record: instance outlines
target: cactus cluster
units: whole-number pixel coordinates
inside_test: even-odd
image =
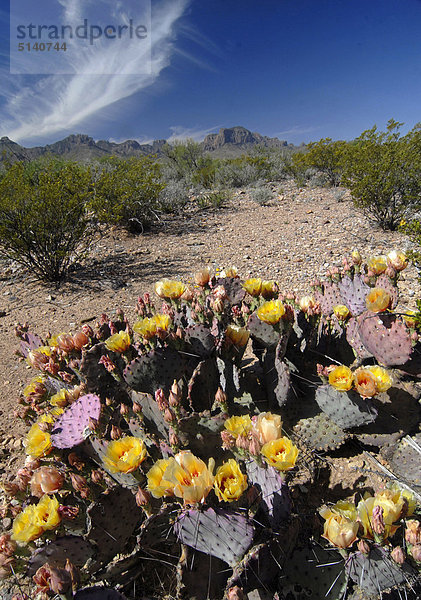
[[[309,518],[300,519],[300,468],[308,469],[308,462],[341,448],[351,440],[380,447],[399,477],[417,486],[415,448],[399,439],[414,432],[419,413],[418,398],[407,393],[404,413],[412,418],[400,418],[399,386],[413,367],[419,336],[415,325],[396,312],[398,271],[390,264],[384,273],[373,260],[365,266],[356,254],[351,262],[344,260],[344,271],[334,270],[324,282],[316,282],[314,295],[302,298],[280,293],[275,282],[255,278],[242,282],[234,268],[217,277],[207,269],[196,275],[196,286],[163,279],[155,285],[156,303],[147,293],[137,301],[137,320],[131,324],[120,309],[112,319],[103,314],[95,328],[86,325],[76,333],[61,333],[44,341],[20,325],[21,355],[39,373],[23,391],[16,413],[31,424],[25,441],[27,460],[14,477],[3,481],[7,499],[2,514],[13,517],[13,527],[0,538],[1,574],[31,577],[37,593],[77,599],[130,597],[134,585],[148,586],[151,562],[165,593],[180,597],[240,598],[262,584],[282,598],[295,593],[302,569],[316,571],[309,555],[328,563],[330,551],[300,543],[309,533]],[[386,573],[391,547],[374,539],[368,564],[360,548],[337,567],[311,575],[312,597],[340,598],[346,586],[371,594],[374,579],[390,587],[402,586],[407,575]],[[418,542],[413,544],[405,573],[414,574]],[[320,532],[312,519],[311,538],[319,537]],[[350,546],[359,538],[353,524]],[[392,541],[395,524],[383,540]],[[151,586],[144,594],[160,596]],[[397,413],[396,421],[383,416]]]

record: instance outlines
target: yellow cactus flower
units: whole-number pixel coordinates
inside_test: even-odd
[[[164,331],[168,331],[169,328],[171,324],[171,320],[170,315],[166,314],[157,313],[153,318],[154,318],[156,325],[157,329],[160,330]]]
[[[240,435],[246,435],[252,428],[252,423],[251,419],[249,415],[242,416],[233,416],[226,420],[223,426],[236,438]]]
[[[239,499],[240,497],[247,488],[247,477],[242,473],[238,464],[234,459],[229,459],[228,461],[219,467],[216,472],[214,484],[214,489],[217,496],[220,501],[231,502]]]
[[[354,265],[360,265],[362,261],[362,258],[360,252],[357,250],[353,250],[351,254],[352,260]]]
[[[367,309],[373,312],[381,312],[385,310],[389,307],[391,300],[390,295],[382,288],[378,288],[376,287],[371,290],[366,297],[366,305]]]
[[[401,251],[397,251],[395,250],[390,252],[387,256],[387,260],[388,264],[392,266],[397,272],[404,270],[408,265],[408,259],[406,255]]]
[[[374,377],[376,386],[378,392],[384,392],[388,390],[393,384],[393,380],[389,372],[384,368],[378,365],[371,366],[365,367]]]
[[[335,546],[339,548],[349,548],[357,538],[359,527],[357,520],[358,516],[356,508],[353,504],[345,501],[341,501],[332,507],[319,510],[320,515],[325,519],[323,537],[329,541]]]
[[[220,273],[220,276],[223,278],[237,278],[238,276],[238,271],[237,267],[233,266],[227,268]]]
[[[260,295],[262,287],[262,280],[259,278],[252,278],[247,280],[243,283],[243,287],[251,296],[256,297]]]
[[[146,339],[151,339],[156,335],[157,329],[157,324],[155,319],[146,317],[137,322],[133,326],[133,331],[140,335]]]
[[[261,290],[261,295],[266,299],[270,299],[274,297],[278,292],[278,287],[275,281],[271,280],[264,280],[262,281]]]
[[[39,386],[39,384],[44,384],[45,380],[44,376],[43,375],[39,375],[39,376],[34,377],[29,384],[25,387],[23,391],[23,395],[26,397],[34,393],[38,390]]]
[[[13,523],[11,539],[23,545],[40,537],[44,530],[36,521],[35,516],[36,505],[28,505],[21,513],[16,516]]]
[[[291,441],[291,440],[285,437],[280,438],[269,442],[262,447],[261,452],[268,464],[281,471],[292,469],[295,465],[299,450]]]
[[[364,398],[369,398],[374,396],[378,391],[376,383],[376,379],[372,372],[365,368],[358,368],[354,373],[354,383],[356,391]]]
[[[65,407],[69,404],[68,399],[69,394],[67,390],[63,388],[60,391],[53,395],[50,399],[50,403],[52,406]]]
[[[210,458],[208,466],[200,459],[195,456],[189,451],[183,451],[174,456],[175,460],[170,462],[165,471],[165,479],[174,484],[174,494],[178,497],[183,499],[185,503],[191,504],[201,502],[206,498],[213,486],[214,478],[212,473],[214,465],[214,460]]]
[[[160,498],[164,496],[174,496],[174,483],[164,479],[167,468],[175,459],[172,457],[168,459],[158,459],[147,474],[147,490],[156,498]]]
[[[41,429],[38,423],[34,423],[30,429],[27,434],[25,442],[25,449],[26,453],[34,458],[39,458],[47,455],[52,449],[51,437],[49,433]]]
[[[386,270],[387,266],[387,258],[384,254],[379,256],[374,256],[367,260],[367,265],[369,269],[370,270],[376,275],[378,275],[382,273]]]
[[[344,321],[350,316],[350,310],[344,305],[337,305],[333,307],[333,311],[337,318]]]
[[[402,315],[405,322],[408,327],[413,329],[416,327],[417,319],[417,315],[419,315],[419,311],[411,310],[406,310],[406,313]]]
[[[125,436],[108,444],[104,458],[103,457],[104,463],[108,470],[113,473],[121,472],[125,473],[129,473],[137,469],[140,464],[145,460],[147,453],[145,446],[142,440],[138,438],[130,436]]]
[[[226,330],[226,337],[232,341],[235,346],[242,347],[246,345],[248,341],[250,336],[250,332],[245,328],[239,326],[233,325],[229,325]]]
[[[35,507],[33,516],[35,525],[39,525],[44,530],[56,529],[61,519],[59,511],[59,503],[55,496],[51,497],[46,493]]]
[[[262,321],[267,323],[274,324],[278,323],[285,313],[285,308],[283,304],[280,300],[273,300],[264,303],[258,308],[257,313],[258,318]]]
[[[276,440],[282,437],[282,423],[281,416],[270,412],[263,412],[253,418],[254,424],[254,428],[258,434],[259,441],[262,445],[274,440]]]
[[[337,390],[340,391],[346,391],[350,390],[353,384],[353,376],[352,371],[347,367],[343,365],[334,368],[329,374],[329,384]]]
[[[393,524],[399,519],[404,505],[404,501],[400,494],[389,490],[384,490],[373,497],[367,493],[362,500],[358,503],[357,508],[359,518],[364,530],[363,536],[374,540],[374,535],[372,522],[374,509],[377,505],[382,508],[382,518],[384,522],[384,531],[382,534],[382,539],[385,540],[396,532],[399,526]]]
[[[389,483],[386,489],[392,492],[395,503],[398,501],[398,494],[400,495],[404,502],[407,506],[403,510],[405,513],[405,517],[409,517],[414,513],[416,506],[416,501],[415,497],[409,490],[402,488],[396,483]]]
[[[185,291],[186,287],[183,283],[179,281],[171,280],[165,278],[155,283],[155,291],[158,296],[162,298],[176,299],[180,298]]]
[[[298,304],[299,304],[299,308],[305,313],[314,308],[316,303],[315,302],[314,298],[311,296],[304,296],[302,297],[301,297]]]
[[[130,346],[131,342],[129,333],[125,331],[121,331],[109,337],[105,342],[105,345],[108,350],[116,352],[121,353],[125,352]]]

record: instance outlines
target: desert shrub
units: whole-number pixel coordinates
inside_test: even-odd
[[[87,251],[92,239],[94,229],[92,221],[87,211],[87,206],[92,194],[92,177],[89,169],[75,163],[61,161],[54,158],[30,163],[17,162],[7,170],[0,182],[0,248],[4,255],[31,269],[36,276],[43,280],[52,281],[60,281],[66,273],[70,264]]]
[[[91,204],[92,208],[100,222],[108,224],[123,226],[133,233],[139,233],[155,219],[159,210],[159,195],[165,185],[160,179],[160,168],[158,163],[147,157],[123,159],[113,157],[103,160],[98,168],[95,186],[95,195]]]
[[[256,162],[250,161],[244,156],[233,159],[228,159],[220,164],[216,172],[215,177],[216,185],[220,185],[231,188],[245,187],[262,178],[261,177],[259,166]]]
[[[206,191],[198,194],[196,198],[196,202],[199,207],[203,209],[212,208],[221,208],[225,206],[232,196],[230,190],[213,190],[209,191]]]
[[[267,205],[273,198],[272,192],[268,188],[263,185],[250,189],[249,192],[250,198],[255,202],[263,206]]]
[[[185,207],[189,200],[192,193],[192,188],[188,186],[184,180],[180,180],[178,181],[168,181],[159,193],[158,200],[159,210],[165,213],[177,213]]]
[[[386,132],[381,132],[375,127],[363,132],[350,146],[347,157],[347,163],[344,176],[344,183],[350,190],[356,206],[361,207],[365,213],[373,219],[384,229],[395,230],[403,218],[408,219],[416,211],[420,209],[421,177],[421,125],[417,125],[405,136],[399,135],[402,124],[391,120],[388,124]]]
[[[214,160],[203,151],[201,144],[191,139],[183,141],[176,141],[171,144],[167,144],[161,149],[164,156],[164,165],[171,173],[172,179],[179,180],[185,180],[190,184],[202,186],[206,188],[211,188],[215,182],[215,177],[218,161]]]
[[[334,141],[330,138],[326,138],[316,142],[312,142],[307,145],[307,152],[296,152],[292,157],[292,166],[294,176],[302,177],[305,173],[307,169],[314,169],[322,174],[324,178],[323,181],[329,185],[336,186],[340,184],[344,167],[344,161],[346,157],[347,142],[341,141]]]

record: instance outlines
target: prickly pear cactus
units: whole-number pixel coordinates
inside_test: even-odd
[[[339,391],[327,384],[317,388],[315,399],[319,406],[337,426],[347,429],[357,427],[364,424],[373,422],[377,416],[377,411],[370,401],[362,398],[355,391],[343,392]]]
[[[127,366],[124,372],[124,378],[128,385],[135,391],[153,394],[160,388],[168,393],[171,386],[174,380],[178,380],[182,377],[187,363],[180,353],[169,347],[153,350],[146,354],[136,358]]]
[[[322,452],[326,452],[337,449],[348,439],[349,435],[344,430],[335,423],[325,413],[321,413],[312,417],[306,419],[302,419],[294,426],[294,431],[302,442],[312,449]]]
[[[57,448],[71,448],[83,442],[92,432],[92,423],[99,420],[101,409],[101,402],[99,397],[94,394],[88,394],[81,397],[72,404],[55,423],[51,436],[52,444]]]
[[[235,565],[242,557],[250,546],[254,535],[254,528],[246,516],[227,510],[209,508],[203,511],[193,509],[183,512],[174,525],[175,532],[181,542],[195,549],[223,560],[230,565]]]
[[[29,576],[33,576],[38,569],[47,562],[56,564],[64,567],[67,559],[77,567],[81,568],[94,554],[94,547],[88,542],[79,536],[68,535],[59,538],[35,550],[29,559],[27,572]]]
[[[387,313],[375,313],[367,311],[358,316],[358,331],[361,341],[365,347],[376,359],[382,365],[389,366],[404,365],[409,359],[412,352],[412,344],[410,334],[408,329],[401,318],[393,314]]]
[[[363,282],[362,277],[358,274],[353,277],[352,279],[348,276],[343,277],[338,283],[339,292],[343,301],[342,303],[350,310],[351,314],[355,316],[360,314],[366,310],[366,297],[370,290],[369,286]]]
[[[260,501],[264,511],[267,513],[271,527],[274,531],[278,531],[282,523],[289,517],[292,505],[288,487],[277,470],[272,467],[264,467],[259,465],[254,461],[249,461],[246,465],[247,472],[249,479],[256,487],[260,495]]]

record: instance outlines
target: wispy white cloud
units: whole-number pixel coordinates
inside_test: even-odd
[[[317,126],[299,126],[295,125],[286,130],[280,131],[274,134],[276,137],[285,136],[295,136],[302,135],[315,132],[320,128]]]
[[[170,64],[171,57],[175,49],[175,25],[186,9],[191,0],[161,0],[160,4],[154,3],[152,30],[152,43],[151,72],[133,75],[137,63],[146,59],[139,51],[139,44],[134,41],[124,46],[109,44],[104,50],[101,46],[90,48],[88,53],[82,44],[74,60],[77,70],[77,75],[54,75],[38,77],[1,74],[4,83],[3,94],[6,101],[0,128],[1,135],[6,135],[16,141],[25,142],[35,138],[47,138],[55,134],[74,131],[75,127],[94,115],[98,118],[105,108],[150,86],[157,80],[162,70]],[[66,22],[75,22],[83,20],[83,0],[59,0],[65,12]],[[125,22],[124,3],[114,2],[114,12]],[[104,65],[110,71],[118,74],[102,75],[91,74],[104,72]]]
[[[195,141],[202,141],[206,135],[217,131],[221,127],[218,126],[206,129],[200,129],[188,128],[181,126],[171,126],[170,129],[172,133],[170,137],[166,140],[171,143],[176,140],[181,140],[192,139]]]

